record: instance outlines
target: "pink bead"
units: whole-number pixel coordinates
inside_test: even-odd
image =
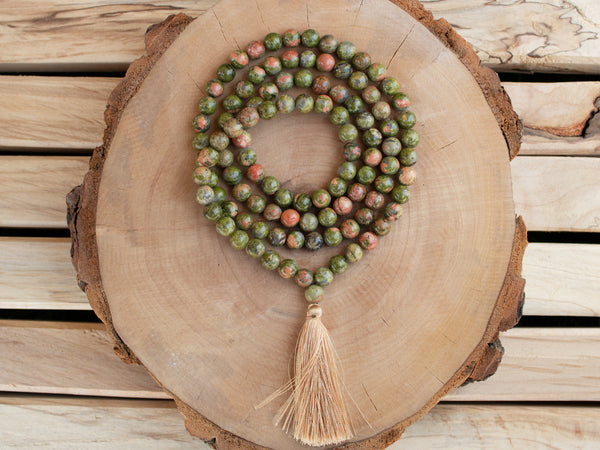
[[[317,70],[324,72],[328,72],[332,71],[334,67],[336,62],[334,56],[327,53],[323,53],[318,56],[316,63]]]
[[[347,215],[351,213],[353,206],[353,202],[347,197],[343,196],[336,199],[333,204],[333,208],[337,215]]]

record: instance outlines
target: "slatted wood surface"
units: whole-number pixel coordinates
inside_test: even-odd
[[[91,316],[85,296],[78,289],[69,257],[64,196],[85,174],[90,150],[101,143],[105,100],[130,62],[143,54],[144,29],[172,13],[184,11],[193,16],[207,10],[216,0],[139,2],[86,0],[81,2],[27,0],[0,4],[0,313],[0,447],[30,448],[43,444],[59,448],[203,448],[204,444],[186,434],[180,414],[148,374],[138,367],[124,365],[113,353],[107,335],[97,323],[72,319]],[[498,373],[487,381],[461,387],[410,429],[393,448],[598,448],[600,444],[600,166],[600,117],[597,112],[600,101],[600,4],[595,0],[478,1],[431,0],[423,2],[439,17],[445,17],[474,46],[484,63],[498,71],[525,125],[522,152],[512,163],[516,209],[524,218],[533,240],[525,254],[523,272],[527,282],[523,325],[501,335],[506,353]],[[536,73],[521,77],[513,71]],[[317,2],[307,1],[309,7],[319,7]]]

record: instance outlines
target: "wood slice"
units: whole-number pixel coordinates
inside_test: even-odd
[[[298,448],[303,447],[271,423],[280,402],[255,410],[255,406],[287,381],[289,363],[306,309],[301,288],[261,269],[259,264],[229,246],[227,240],[219,237],[194,200],[192,133],[189,125],[205,82],[231,51],[274,30],[313,28],[353,42],[387,67],[411,97],[420,135],[418,177],[403,217],[379,247],[325,290],[324,321],[336,344],[348,392],[369,423],[355,419],[356,436],[349,448],[381,448],[398,439],[404,429],[428,411],[447,392],[468,380],[480,380],[493,373],[503,352],[497,334],[519,320],[524,281],[519,277],[526,233],[521,221],[515,222],[509,161],[519,149],[520,124],[494,72],[481,68],[475,54],[444,20],[436,21],[416,1],[358,0],[307,1],[302,7],[290,0],[259,0],[251,7],[241,7],[233,0],[223,0],[191,23],[187,16],[175,16],[146,33],[148,56],[134,63],[108,103],[104,144],[95,151],[83,184],[69,195],[70,226],[73,237],[73,257],[81,287],[115,339],[115,350],[125,361],[141,363],[176,400],[191,434],[214,441],[219,448],[244,447]],[[322,116],[292,114],[255,127],[253,145],[266,169],[294,191],[311,191],[326,184],[343,158],[335,130]],[[332,251],[298,254],[295,258],[312,269],[326,263]]]

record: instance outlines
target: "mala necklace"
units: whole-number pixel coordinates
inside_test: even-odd
[[[305,289],[304,295],[308,304],[307,317],[297,340],[293,377],[287,384],[264,401],[259,407],[286,392],[292,392],[278,413],[275,421],[302,443],[317,446],[340,443],[353,437],[352,425],[345,405],[344,390],[331,338],[321,320],[324,288],[352,264],[361,260],[364,250],[370,251],[376,248],[379,238],[388,234],[392,224],[402,215],[402,205],[409,200],[409,187],[415,180],[416,147],[420,139],[414,128],[416,117],[409,109],[410,101],[397,80],[387,75],[385,66],[372,62],[368,53],[358,52],[353,44],[310,29],[303,32],[289,30],[282,34],[270,33],[261,41],[252,41],[245,49],[231,52],[228,62],[218,67],[215,78],[206,83],[206,94],[198,102],[199,114],[193,119],[194,137],[191,145],[198,151],[193,179],[199,185],[195,200],[204,207],[203,216],[215,223],[218,234],[229,237],[230,245],[261,261],[262,266]],[[266,174],[251,146],[252,138],[249,129],[280,114],[289,114],[295,110],[305,114],[314,111],[327,117],[338,129],[338,136],[343,145],[344,161],[325,189],[295,194],[281,185],[275,176]],[[331,258],[328,266],[313,271],[301,267],[292,259],[282,259],[276,248],[319,250],[324,246],[338,247],[345,239],[350,241],[343,252]],[[236,82],[230,94],[226,96],[225,85],[233,81],[239,71],[244,71],[245,77]],[[284,93],[293,87],[310,90],[295,97]]]

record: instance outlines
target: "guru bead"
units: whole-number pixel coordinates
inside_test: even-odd
[[[321,286],[313,284],[308,287],[305,291],[305,298],[308,303],[315,304],[321,302],[324,296],[323,288]]]

